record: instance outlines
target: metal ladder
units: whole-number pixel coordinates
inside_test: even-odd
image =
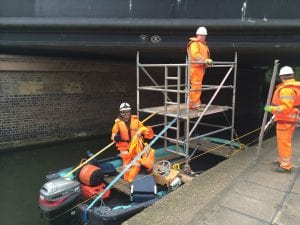
[[[159,124],[152,126],[165,126],[171,118],[177,118],[176,123],[160,138],[164,140],[165,149],[169,151],[177,154],[186,158],[186,167],[196,150],[190,154],[190,150],[191,142],[200,140],[202,138],[222,132],[227,131],[231,131],[231,140],[233,139],[234,131],[235,104],[236,86],[237,64],[237,54],[235,54],[234,61],[229,62],[223,61],[214,62],[213,68],[221,68],[222,71],[227,71],[224,75],[219,77],[220,81],[217,85],[202,85],[202,92],[207,91],[214,91],[211,98],[207,104],[202,106],[200,111],[189,109],[190,77],[190,64],[196,62],[191,62],[187,58],[185,63],[169,64],[153,64],[140,63],[139,56],[137,52],[137,108],[138,113],[155,113],[159,116],[163,116],[163,124]],[[140,91],[149,91],[160,92],[163,96],[163,105],[146,108],[140,108]],[[231,110],[231,124],[227,126],[223,125],[203,123],[202,120],[205,116]],[[232,90],[232,94],[231,105],[214,105],[212,104],[216,97],[222,89],[228,89]],[[145,74],[154,85],[150,86],[142,86],[140,81],[145,81],[139,77]],[[197,129],[202,129],[203,126],[208,126],[214,130],[203,134],[197,133]],[[176,148],[169,149],[168,146],[176,144]],[[163,77],[157,71],[163,70]],[[233,75],[232,81],[229,81],[229,77]],[[148,71],[155,68],[152,74]],[[226,84],[226,81],[233,83]],[[182,138],[180,133],[183,133]]]

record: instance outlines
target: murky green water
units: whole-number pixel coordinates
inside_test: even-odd
[[[90,149],[95,153],[106,145],[110,143],[109,138],[101,138],[82,141],[55,144],[44,146],[19,149],[17,151],[0,153],[0,194],[1,198],[0,205],[0,225],[45,225],[49,223],[40,217],[40,212],[38,206],[39,191],[45,180],[45,176],[49,171],[53,171],[75,165],[81,161],[79,160],[86,157],[86,150]],[[117,153],[113,148],[102,154],[103,157]]]

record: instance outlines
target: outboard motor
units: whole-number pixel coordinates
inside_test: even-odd
[[[49,218],[57,216],[60,213],[71,208],[74,203],[76,203],[80,195],[80,183],[77,181],[64,178],[61,177],[50,181],[44,184],[40,190],[39,206],[43,214]]]

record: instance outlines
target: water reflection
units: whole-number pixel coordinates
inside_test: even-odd
[[[38,206],[39,191],[42,185],[45,181],[45,176],[48,172],[74,165],[80,162],[81,158],[86,158],[86,150],[90,149],[94,152],[109,144],[109,138],[103,137],[104,138],[91,139],[82,141],[54,144],[46,146],[33,147],[29,148],[21,148],[12,152],[0,152],[0,180],[1,178],[0,187],[1,198],[0,205],[1,211],[0,209],[1,224],[6,225],[22,225],[26,224],[35,225],[45,225],[49,223],[40,217]],[[104,152],[102,158],[107,157],[117,153],[113,147]]]

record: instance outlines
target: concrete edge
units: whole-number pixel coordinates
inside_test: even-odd
[[[254,158],[256,155],[257,146],[248,147],[233,157],[218,164],[218,165],[203,173],[198,177],[189,183],[184,185],[174,192],[168,195],[153,205],[144,210],[140,213],[121,224],[127,225],[138,224],[149,224],[153,225],[158,224],[185,224],[192,220],[193,216],[205,213],[206,206],[213,204],[219,199],[223,192],[231,188],[238,179],[248,170],[255,166]],[[271,138],[263,142],[267,145],[274,145],[274,138]],[[268,152],[261,148],[260,155],[261,157]]]

